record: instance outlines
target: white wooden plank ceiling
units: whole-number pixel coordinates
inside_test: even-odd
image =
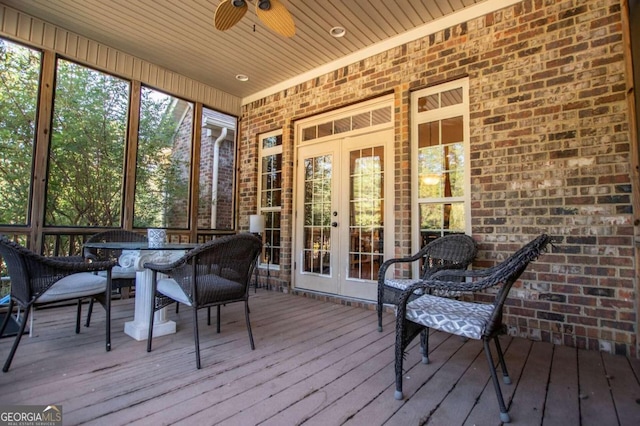
[[[292,14],[296,27],[296,35],[290,39],[274,34],[260,22],[255,13],[255,0],[250,2],[248,12],[236,26],[224,32],[218,31],[213,27],[213,14],[220,0],[0,0],[3,4],[55,25],[158,65],[238,97],[246,98],[329,63],[468,7],[485,2],[483,0],[279,0]],[[329,35],[329,28],[342,25],[347,32],[343,38],[334,38]],[[250,79],[243,83],[234,78],[238,74],[246,74]]]

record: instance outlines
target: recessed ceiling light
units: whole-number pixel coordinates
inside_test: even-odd
[[[241,81],[248,81],[249,79],[250,78],[246,75],[242,74],[238,74],[234,77],[238,80]]]
[[[346,29],[343,27],[338,26],[334,27],[329,30],[329,34],[333,37],[338,38],[343,37],[346,33]]]

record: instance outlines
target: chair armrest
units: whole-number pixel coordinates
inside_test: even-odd
[[[49,259],[60,260],[60,261],[69,262],[78,262],[76,263],[86,262],[85,258],[81,256],[51,256],[47,258]]]
[[[438,277],[447,276],[464,276],[463,273],[458,274],[454,274],[451,272],[455,270],[460,271],[464,271],[469,266],[465,264],[446,264],[432,267],[428,270],[428,275],[422,278],[425,279],[435,279]],[[450,272],[439,274],[443,271],[448,271]]]
[[[165,264],[160,264],[148,262],[143,265],[144,268],[149,269],[153,271],[162,273],[167,274],[173,270],[182,266],[186,265],[186,259],[183,257],[173,262]]]
[[[386,260],[380,267],[378,275],[378,282],[382,284],[384,283],[386,272],[388,268],[392,265],[396,263],[407,263],[416,261],[420,259],[424,256],[424,250],[421,251],[411,256],[403,258],[395,258]]]
[[[51,268],[69,272],[90,272],[103,271],[111,269],[118,263],[115,260],[109,261],[86,262],[82,257],[40,257],[41,262]]]

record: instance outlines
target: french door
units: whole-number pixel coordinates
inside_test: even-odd
[[[296,222],[294,287],[374,301],[377,297],[377,275],[385,253],[392,253],[393,238],[385,238],[385,226],[392,227],[393,157],[393,129],[384,129],[348,137],[333,139],[299,148],[296,175]]]

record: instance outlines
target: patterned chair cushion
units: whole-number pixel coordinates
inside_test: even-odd
[[[385,286],[392,287],[402,291],[414,284],[420,282],[420,280],[418,279],[385,279]]]
[[[421,325],[454,334],[474,339],[481,339],[486,325],[493,311],[494,306],[490,304],[483,304],[461,301],[429,295],[424,295],[406,304],[406,319]]]
[[[385,279],[385,286],[391,287],[397,289],[401,291],[414,284],[421,281],[418,279]],[[454,291],[438,289],[434,289],[432,293],[437,296],[444,297],[460,297],[462,292],[458,291]],[[424,293],[423,289],[418,289],[413,293],[420,295]]]

